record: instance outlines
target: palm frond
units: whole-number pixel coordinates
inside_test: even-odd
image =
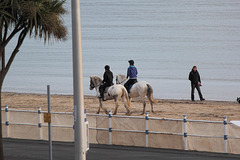
[[[16,27],[17,26],[24,28],[28,28],[30,37],[33,33],[35,37],[43,38],[45,42],[52,38],[57,41],[62,40],[66,40],[67,30],[63,23],[62,15],[66,14],[68,12],[62,7],[66,0],[4,0],[0,2],[0,15],[1,21],[4,21],[4,23],[8,23],[8,27],[12,26]]]

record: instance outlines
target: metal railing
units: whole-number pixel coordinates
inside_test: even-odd
[[[160,118],[151,117],[150,118],[148,113],[145,114],[145,116],[124,116],[112,115],[112,114],[111,110],[108,115],[94,114],[87,114],[87,116],[94,116],[98,117],[99,116],[108,118],[108,128],[101,128],[89,127],[90,130],[97,130],[108,131],[108,138],[109,136],[108,143],[110,145],[112,145],[112,133],[113,131],[122,132],[143,133],[145,133],[145,147],[149,147],[149,134],[157,134],[172,135],[183,136],[184,150],[188,150],[187,145],[188,136],[189,137],[193,137],[214,138],[219,138],[224,140],[224,153],[228,153],[227,143],[228,139],[240,139],[240,137],[231,137],[227,135],[227,128],[228,124],[231,124],[231,122],[227,122],[227,117],[224,117],[223,121],[217,121],[195,120],[188,120],[186,115],[183,115],[183,119]],[[9,125],[25,125],[38,126],[39,141],[40,140],[42,139],[42,126],[47,126],[47,124],[42,124],[41,115],[43,113],[47,113],[47,111],[41,111],[41,106],[40,108],[39,106],[37,111],[27,110],[21,110],[9,109],[7,105],[5,108],[5,122],[1,123],[6,125],[6,136],[8,139],[9,135],[9,128],[8,130]],[[197,122],[208,123],[223,124],[223,131],[222,136],[199,135],[195,134],[188,134],[187,130],[188,124],[188,122]],[[158,120],[177,121],[182,122],[183,126],[183,132],[181,133],[161,132],[150,130],[149,129],[149,120]],[[143,119],[145,120],[143,125],[145,126],[145,130],[125,130],[114,128],[112,126],[112,118],[114,118],[115,117],[122,118]],[[9,111],[18,112],[27,112],[38,113],[38,124],[26,123],[15,123],[9,122]],[[74,128],[73,127],[72,125],[52,125],[52,127]],[[66,114],[73,115],[73,113],[71,112],[52,112],[52,114]],[[4,109],[1,110],[4,111]]]

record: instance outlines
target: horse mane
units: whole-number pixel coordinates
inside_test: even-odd
[[[126,79],[126,76],[121,74],[118,74],[118,76],[122,79]]]
[[[90,76],[91,80],[93,81],[94,85],[99,85],[97,84],[102,83],[102,79],[98,76],[94,75],[95,76]]]

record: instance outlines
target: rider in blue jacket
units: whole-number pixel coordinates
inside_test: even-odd
[[[129,79],[124,85],[128,92],[130,92],[130,89],[131,85],[132,85],[137,82],[137,76],[138,72],[136,67],[134,65],[134,61],[132,60],[127,61],[129,62],[129,66],[127,72],[127,78],[129,78]]]

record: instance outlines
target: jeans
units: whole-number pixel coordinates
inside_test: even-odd
[[[203,98],[200,88],[199,84],[195,84],[191,83],[191,100],[194,100],[194,95],[195,87],[197,89],[199,96],[200,100],[203,100]]]

